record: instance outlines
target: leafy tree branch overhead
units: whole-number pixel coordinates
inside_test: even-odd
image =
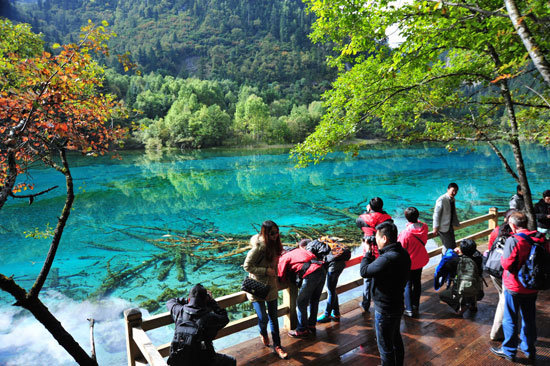
[[[327,112],[315,132],[308,137],[305,142],[296,146],[292,153],[298,164],[305,165],[320,160],[344,141],[354,136],[357,130],[366,128],[379,120],[389,137],[407,141],[418,140],[444,141],[449,143],[477,140],[490,142],[509,173],[523,188],[530,206],[531,198],[519,141],[526,140],[548,144],[550,133],[549,113],[546,103],[550,89],[517,31],[504,3],[496,0],[447,2],[443,1],[408,1],[400,4],[390,1],[356,2],[341,0],[322,1],[310,0],[306,3],[317,18],[310,36],[316,42],[334,42],[338,54],[328,62],[339,68],[339,77],[324,97]],[[550,7],[544,1],[524,1],[516,4],[522,23],[528,28],[532,43],[536,45],[544,59],[550,49],[550,40],[547,36]],[[514,164],[510,164],[499,150],[498,142],[509,144],[513,150]],[[402,38],[400,43],[391,45],[387,34],[397,27]],[[531,206],[528,211],[534,221]]]

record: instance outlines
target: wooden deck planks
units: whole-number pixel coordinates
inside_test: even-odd
[[[511,365],[511,363],[493,356],[488,349],[492,346],[498,346],[499,343],[490,341],[489,334],[498,297],[492,283],[488,280],[489,287],[485,288],[485,297],[478,305],[478,313],[466,312],[463,318],[457,317],[449,306],[439,302],[438,293],[433,290],[433,267],[423,272],[423,290],[420,309],[420,317],[416,319],[404,317],[401,327],[405,348],[405,365],[409,366],[421,365],[440,366],[469,365]],[[363,314],[357,306],[358,298],[341,305],[342,319],[340,323],[335,322],[317,325],[317,337],[305,340],[289,338],[284,329],[280,332],[283,346],[289,354],[289,360],[280,360],[270,350],[261,344],[259,338],[255,338],[221,351],[237,358],[238,365],[254,366],[271,365],[304,365],[327,366],[337,365],[356,366],[380,365],[380,360],[373,326],[374,312],[371,307],[371,314]],[[537,345],[538,358],[537,365],[550,365],[550,291],[540,292],[537,307],[538,340]],[[520,351],[518,352],[518,364],[528,364]]]

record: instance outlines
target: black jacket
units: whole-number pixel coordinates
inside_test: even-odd
[[[534,208],[536,216],[537,222],[537,226],[541,228],[550,229],[550,219],[546,216],[550,214],[550,205],[547,204],[544,200],[545,199],[540,199],[538,203],[535,204]]]
[[[388,314],[401,314],[404,309],[404,288],[408,280],[411,264],[410,256],[400,243],[392,243],[379,250],[380,256],[376,259],[371,255],[365,255],[362,260],[360,267],[360,273],[363,278],[374,278],[371,287],[372,296],[376,310],[381,313]]]
[[[176,330],[179,324],[183,323],[189,317],[193,320],[201,319],[201,324],[204,331],[203,338],[209,352],[214,353],[212,342],[216,336],[218,331],[227,325],[229,321],[226,310],[220,307],[214,299],[209,302],[206,307],[198,307],[188,304],[186,299],[182,298],[175,298],[168,301],[166,305],[176,325]]]

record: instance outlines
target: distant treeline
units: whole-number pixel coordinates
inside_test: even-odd
[[[295,143],[303,140],[318,124],[323,113],[322,102],[314,101],[308,104],[298,105],[295,100],[285,98],[280,89],[275,85],[263,90],[256,87],[240,86],[235,82],[226,80],[214,81],[176,78],[153,73],[143,76],[126,76],[110,70],[107,72],[106,89],[122,98],[129,108],[137,110],[132,119],[139,123],[133,137],[139,142],[150,148],[170,147],[191,148],[214,146],[224,144],[263,143],[273,144],[282,143]]]

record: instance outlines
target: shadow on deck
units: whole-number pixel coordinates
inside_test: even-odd
[[[401,325],[401,331],[405,347],[405,366],[422,365],[506,365],[511,363],[495,356],[488,350],[492,346],[499,346],[498,342],[490,341],[489,335],[498,298],[497,293],[490,280],[486,278],[489,287],[485,287],[485,298],[478,303],[478,310],[475,314],[467,311],[462,318],[457,317],[449,306],[439,302],[438,293],[433,290],[433,277],[434,267],[423,271],[423,288],[419,318],[413,319],[404,316]],[[380,360],[373,326],[374,312],[372,306],[370,313],[363,314],[357,305],[359,298],[341,305],[342,317],[340,323],[335,322],[317,325],[317,335],[309,339],[294,339],[287,336],[286,330],[281,329],[282,344],[290,357],[286,360],[280,360],[267,348],[261,344],[259,337],[220,351],[236,357],[238,365],[254,366],[259,365],[316,365],[320,366],[343,365],[380,365]],[[540,292],[537,302],[537,365],[550,365],[550,291]],[[518,352],[517,364],[528,364],[522,353]]]

